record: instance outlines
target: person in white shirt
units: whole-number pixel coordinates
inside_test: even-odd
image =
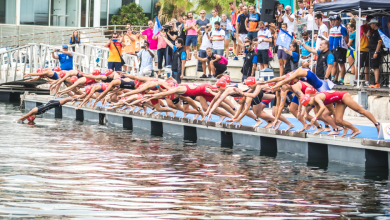
[[[316,48],[318,51],[319,47],[319,46],[322,40],[321,36],[323,36],[328,39],[329,38],[328,31],[328,27],[323,23],[322,19],[322,15],[320,14],[316,14],[315,17],[315,22],[318,27],[319,27],[317,40],[316,43]]]
[[[287,5],[285,8],[285,14],[282,16],[283,22],[287,24],[287,31],[293,33],[294,35],[295,25],[296,21],[295,16],[291,11],[291,6]]]
[[[317,31],[318,29],[318,27],[315,23],[314,25],[313,12],[313,6],[311,6],[308,13],[304,15],[303,20],[306,20],[307,22],[307,31],[312,37],[313,31]]]
[[[210,47],[211,49],[212,45],[211,38],[211,33],[212,25],[210,24],[205,25],[207,26],[202,26],[198,28],[198,32],[197,30],[198,35],[202,36],[202,40],[199,52],[199,57],[202,58],[206,58],[207,56],[207,54],[206,49]],[[208,67],[209,73],[207,77],[206,72],[206,61],[202,61],[202,63],[203,75],[199,78],[211,78],[212,76],[211,68],[209,64]],[[204,29],[204,31],[201,31],[201,29]]]
[[[220,26],[220,22],[218,21],[217,20],[214,24],[215,29],[216,30],[212,31],[212,36],[211,36],[213,48],[213,53],[216,54],[223,56],[224,50],[224,46],[225,32]]]
[[[260,70],[265,69],[263,68],[268,68],[268,61],[269,57],[268,56],[269,46],[272,41],[272,36],[271,31],[266,28],[263,21],[260,21],[259,23],[260,29],[258,32],[258,42],[257,51],[258,63],[260,63]]]

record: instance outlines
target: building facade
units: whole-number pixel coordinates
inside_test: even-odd
[[[140,5],[143,9],[146,16],[149,17],[156,15],[154,7],[155,3],[159,0],[0,0],[0,24],[31,25],[52,26],[75,27],[94,27],[111,25],[110,21],[112,16],[118,13],[120,7],[134,2]]]

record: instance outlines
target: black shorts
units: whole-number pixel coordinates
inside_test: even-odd
[[[196,96],[188,96],[192,99],[195,100],[196,98]],[[190,104],[188,102],[184,101],[183,100],[183,104]]]
[[[346,63],[346,59],[347,49],[342,48],[338,48],[333,51],[333,54],[335,58],[335,62],[343,64],[344,63]]]
[[[37,111],[36,115],[40,115],[44,113],[53,108],[61,106],[60,105],[60,101],[58,100],[51,100],[47,103],[39,106],[37,106],[38,111]]]
[[[258,59],[258,63],[264,64],[268,64],[269,59],[268,54],[268,49],[264,50],[258,50],[257,53]]]
[[[368,67],[369,65],[369,54],[370,53],[361,51],[360,54],[360,67]]]
[[[231,35],[231,40],[232,38],[233,42],[236,42],[236,38],[237,37],[233,36],[232,32],[230,35]]]
[[[285,105],[287,105],[287,106],[291,104],[294,97],[294,96],[293,92],[292,94],[290,94],[286,96]],[[272,107],[276,106],[277,102],[277,96],[275,96],[275,98],[273,102]]]
[[[227,69],[227,65],[219,63],[220,62],[215,62],[213,63],[215,68],[216,68],[215,73],[216,71],[216,75],[219,75],[224,73]]]
[[[373,57],[375,53],[375,51],[371,51],[370,54],[370,68],[377,69],[378,69],[381,63],[381,58],[382,60],[380,53],[377,53],[377,57],[375,60]]]

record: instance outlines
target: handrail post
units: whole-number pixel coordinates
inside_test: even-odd
[[[18,65],[20,49],[18,49],[17,52],[17,56],[15,60],[16,61],[15,64],[15,70],[13,78],[13,81],[16,81],[16,77]]]

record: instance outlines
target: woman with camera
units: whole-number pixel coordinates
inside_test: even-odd
[[[167,23],[168,27],[167,30],[163,30],[166,32],[167,39],[173,44],[178,36],[178,31],[176,25],[176,19],[172,18],[171,22]],[[173,52],[172,48],[168,47],[167,46],[166,53],[166,57],[165,55],[166,60],[165,64],[167,65],[171,65],[172,61]]]
[[[167,44],[163,38],[162,39],[161,35],[165,37],[166,37],[166,31],[168,30],[166,25],[164,25],[164,27],[163,31],[160,31],[157,35],[153,35],[152,39],[157,40],[157,47],[158,65],[158,77],[161,78],[161,72],[163,61],[163,57],[166,61],[166,50]]]

